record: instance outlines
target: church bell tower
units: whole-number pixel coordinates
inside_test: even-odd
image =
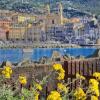
[[[63,8],[61,3],[59,3],[58,12],[58,13],[60,16],[61,24],[63,24]]]

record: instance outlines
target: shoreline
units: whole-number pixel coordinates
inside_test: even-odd
[[[75,47],[80,48],[81,46],[74,44],[38,44],[28,45],[30,44],[26,45],[27,44],[23,45],[18,45],[14,44],[12,45],[8,44],[10,45],[4,45],[0,46],[1,50],[3,48],[64,48]]]
[[[100,44],[90,44],[84,45],[70,44],[57,44],[59,43],[55,44],[57,43],[53,44],[47,44],[49,43],[44,44],[46,43],[42,44],[38,44],[35,43],[31,44],[19,44],[21,45],[17,44],[11,44],[7,45],[5,44],[0,46],[0,49],[9,48],[21,48],[25,49],[23,48],[27,49],[40,48],[82,48],[84,47],[89,48],[87,47],[92,48],[90,47],[96,48],[100,48]]]

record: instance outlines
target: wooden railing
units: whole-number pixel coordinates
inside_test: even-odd
[[[64,62],[63,66],[65,70],[65,80],[67,80],[67,78],[75,78],[75,74],[78,73],[88,78],[92,77],[92,74],[95,72],[100,72],[100,58],[91,58],[89,59],[78,60],[74,60],[64,61]]]
[[[78,73],[84,76],[85,76],[86,80],[85,79],[83,87],[86,87],[88,85],[89,81],[90,78],[94,78],[93,75],[94,72],[100,72],[100,58],[92,58],[90,59],[76,60],[65,61],[63,65],[63,66],[65,70],[65,82],[69,83],[73,81],[75,79],[76,75],[76,73]],[[79,86],[79,83],[75,82],[69,85],[69,86],[71,90],[77,88],[75,87]]]

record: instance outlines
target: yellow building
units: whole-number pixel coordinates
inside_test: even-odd
[[[36,15],[29,14],[25,13],[17,13],[19,12],[16,13],[12,15],[12,20],[16,23],[23,23],[23,22],[28,20],[33,21],[37,20],[36,19]]]
[[[20,15],[18,16],[18,20],[19,24],[21,22],[27,21],[25,20],[35,21],[36,17],[34,16],[28,16],[30,15],[26,16]]]

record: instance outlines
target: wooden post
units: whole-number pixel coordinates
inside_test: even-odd
[[[97,67],[98,63],[97,65],[97,60],[95,61],[96,63],[96,67],[95,65],[96,69],[96,73],[97,71]]]
[[[85,66],[84,67],[85,64],[83,60],[83,75],[84,77],[84,73],[85,69],[84,70]]]
[[[68,69],[69,71],[68,66],[68,61],[64,61],[64,65],[65,75],[65,79],[64,77],[65,81],[66,82],[67,82],[68,76]]]
[[[45,100],[46,100],[46,99],[48,95],[48,86],[46,86],[46,91]]]

